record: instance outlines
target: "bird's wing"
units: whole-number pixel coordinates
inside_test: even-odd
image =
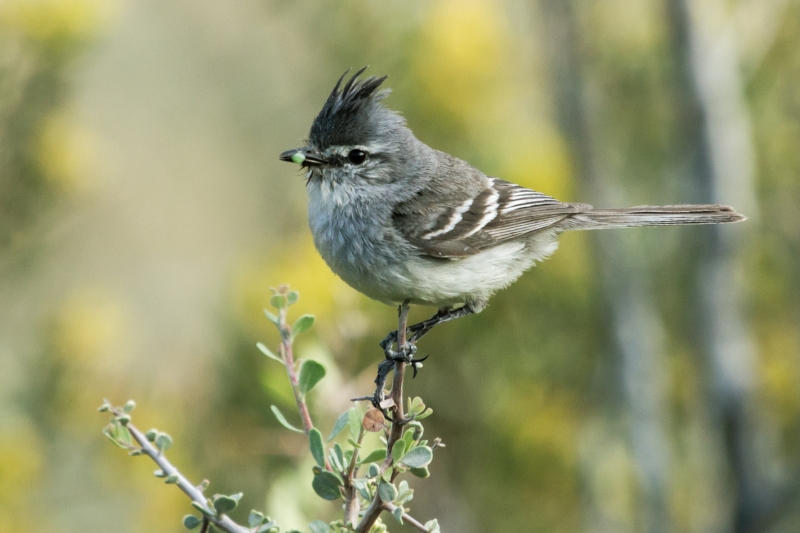
[[[551,228],[571,215],[591,209],[589,205],[562,203],[544,194],[495,178],[484,177],[477,186],[467,190],[460,189],[444,194],[440,191],[429,195],[423,190],[414,198],[397,206],[393,213],[393,224],[408,240],[420,248],[424,255],[441,258],[456,258],[470,256],[483,250],[515,239]],[[434,205],[429,198],[438,198]]]

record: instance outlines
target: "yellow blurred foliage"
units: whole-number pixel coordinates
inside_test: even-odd
[[[576,431],[579,427],[580,417],[575,408],[575,399],[569,391],[561,391],[541,384],[535,385],[524,384],[512,391],[507,405],[512,406],[524,405],[526,409],[522,410],[512,408],[505,410],[502,420],[509,436],[513,441],[517,459],[524,465],[526,459],[540,456],[543,451],[559,459],[567,466],[573,466],[576,456]]]
[[[33,506],[37,504],[32,496],[41,480],[41,475],[45,465],[43,444],[37,432],[28,424],[19,424],[0,433],[0,510],[0,533],[9,533],[26,530],[33,525]]]
[[[552,130],[536,130],[526,129],[515,134],[502,144],[501,174],[501,178],[544,193],[561,200],[568,201],[573,197],[572,168],[567,148],[562,137]]]
[[[57,316],[54,337],[54,346],[57,355],[63,359],[77,361],[90,361],[110,352],[119,344],[127,327],[127,320],[121,303],[98,289],[89,288],[69,298],[63,305]]]
[[[248,324],[252,331],[263,331],[265,322],[262,312],[263,308],[270,308],[269,304],[272,293],[271,288],[286,284],[300,293],[300,299],[297,305],[292,307],[292,317],[305,313],[311,313],[324,320],[336,313],[344,312],[355,307],[361,297],[334,274],[326,264],[314,247],[310,233],[304,232],[301,236],[296,238],[290,248],[281,253],[259,260],[244,262],[240,265],[234,279],[234,299],[242,322]]]
[[[430,105],[456,116],[480,116],[493,92],[497,77],[493,74],[504,67],[509,52],[505,42],[507,33],[496,2],[484,0],[441,0],[431,9],[422,28],[418,47],[413,56],[413,67],[414,76],[424,88],[419,94],[430,100]]]
[[[89,187],[94,176],[92,169],[96,154],[94,138],[90,132],[77,126],[68,114],[61,113],[50,117],[45,123],[40,137],[38,159],[41,167],[49,181],[61,189],[71,192],[79,192]]]
[[[800,412],[800,399],[797,394],[797,384],[800,379],[800,363],[797,356],[800,351],[800,336],[794,324],[770,324],[768,335],[764,335],[762,340],[763,354],[760,360],[759,376],[761,394],[767,402],[771,404],[771,412],[779,414],[783,424],[792,425],[796,423],[797,416]]]
[[[102,29],[106,28],[117,7],[117,3],[110,0],[6,0],[0,4],[0,25],[11,31],[18,32],[33,39],[50,42],[61,42],[86,41],[96,36]]]

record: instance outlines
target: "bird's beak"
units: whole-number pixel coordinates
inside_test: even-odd
[[[311,148],[307,147],[302,148],[293,149],[283,152],[280,156],[280,160],[288,162],[293,162],[304,167],[315,165],[320,165],[328,162],[318,154]]]

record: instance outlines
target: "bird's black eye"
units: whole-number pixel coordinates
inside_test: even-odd
[[[356,165],[360,165],[365,161],[367,157],[367,153],[361,150],[355,149],[349,152],[347,156],[348,160],[352,163]]]

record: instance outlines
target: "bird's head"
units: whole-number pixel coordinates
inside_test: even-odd
[[[389,89],[377,90],[387,76],[358,79],[367,67],[358,70],[342,87],[346,72],[339,80],[312,125],[306,146],[286,151],[279,156],[281,160],[300,164],[307,172],[309,180],[318,179],[329,180],[333,183],[391,181],[391,164],[399,158],[406,140],[411,134],[401,116],[385,107],[381,101],[390,93]]]

